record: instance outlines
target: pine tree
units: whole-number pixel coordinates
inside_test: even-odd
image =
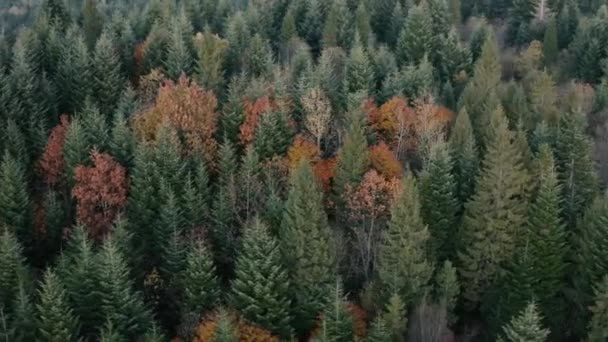
[[[216,316],[217,326],[214,335],[215,342],[238,342],[238,332],[230,315],[225,309],[220,308]]]
[[[346,299],[344,295],[341,282],[337,281],[335,285],[331,286],[325,307],[322,314],[322,323],[321,323],[319,340],[325,342],[344,342],[353,341],[354,337],[353,324],[353,317],[348,309]]]
[[[255,34],[251,39],[247,48],[244,52],[244,60],[243,67],[245,72],[252,77],[270,77],[272,70],[274,57],[268,41],[261,37],[259,34]]]
[[[428,4],[424,1],[409,10],[405,25],[399,35],[397,43],[396,52],[397,59],[401,65],[418,64],[425,55],[429,55],[431,51],[433,40],[433,24],[429,13]]]
[[[544,36],[543,43],[543,53],[545,64],[549,65],[553,64],[556,60],[559,53],[558,42],[558,34],[557,23],[555,19],[551,19],[547,25]]]
[[[101,34],[103,26],[103,18],[97,7],[97,0],[85,0],[82,11],[82,25],[85,37],[85,40],[88,48],[92,50],[94,48],[98,38]]]
[[[27,284],[29,277],[25,259],[23,256],[23,251],[21,246],[13,234],[8,229],[4,229],[0,238],[0,307],[4,315],[9,315],[13,314],[13,310],[19,292],[19,288]]]
[[[421,209],[420,198],[415,180],[409,173],[404,179],[402,185],[402,192],[393,205],[391,212],[391,218],[387,230],[384,235],[378,251],[378,274],[379,280],[383,287],[384,300],[388,299],[390,295],[396,294],[403,299],[406,304],[412,303],[421,297],[433,273],[433,266],[427,257],[428,245],[430,236],[428,228],[423,222],[421,215]]]
[[[192,28],[183,13],[174,19],[170,27],[170,34],[166,52],[167,56],[164,64],[166,73],[169,78],[176,80],[183,74],[188,75],[191,73],[193,62],[192,56],[185,38],[191,39],[192,35]]]
[[[508,23],[508,37],[512,43],[513,42],[520,44],[526,43],[528,41],[522,40],[522,35],[522,27],[527,27],[535,16],[536,10],[536,1],[530,0],[513,0]]]
[[[408,321],[407,316],[407,312],[406,305],[398,294],[392,294],[389,298],[383,313],[381,319],[385,321],[392,341],[402,341]]]
[[[212,257],[202,242],[195,242],[189,248],[186,256],[184,269],[179,277],[183,291],[182,314],[185,315],[192,313],[200,316],[212,309],[217,302],[220,296],[220,287]]]
[[[74,113],[81,110],[86,98],[90,91],[88,82],[90,78],[90,72],[91,70],[87,46],[82,36],[75,26],[67,32],[63,47],[61,50],[61,55],[55,76],[55,85],[58,87],[59,105],[60,112]]]
[[[86,136],[85,129],[82,124],[82,120],[77,117],[72,119],[68,127],[65,137],[63,148],[63,154],[65,165],[65,170],[68,182],[72,186],[75,182],[74,173],[75,175],[75,169],[78,165],[85,164],[89,159],[91,148],[89,141]]]
[[[384,321],[382,317],[377,317],[372,323],[366,341],[371,342],[391,342],[392,340],[391,335],[385,321]]]
[[[64,0],[45,0],[42,5],[42,11],[53,21],[60,27],[65,28],[71,22],[70,14],[65,4]]]
[[[441,37],[436,47],[434,62],[439,72],[440,79],[446,82],[457,79],[462,72],[466,72],[470,67],[471,61],[471,57],[470,52],[467,47],[463,46],[460,42],[458,34],[453,28],[445,37]]]
[[[32,302],[30,296],[25,288],[25,285],[21,285],[17,297],[15,298],[13,318],[11,323],[12,335],[9,339],[19,342],[36,341],[37,325],[35,308]]]
[[[595,303],[590,309],[593,315],[590,324],[589,324],[587,341],[592,342],[598,342],[605,341],[608,337],[608,276],[605,276],[603,280],[600,282],[595,290]]]
[[[347,131],[344,138],[344,142],[338,153],[338,157],[333,184],[333,193],[339,200],[341,195],[345,194],[348,188],[357,186],[360,181],[367,170],[369,163],[369,159],[367,151],[367,143],[365,135],[365,129],[361,111],[355,110],[348,115],[349,122]]]
[[[231,306],[237,310],[249,321],[277,335],[287,339],[291,335],[290,322],[290,313],[289,284],[288,275],[283,266],[278,242],[269,234],[268,229],[259,219],[254,219],[253,223],[245,230],[241,252],[236,260],[235,278],[232,283],[230,300]]]
[[[482,164],[482,170],[477,182],[475,194],[466,205],[461,233],[459,258],[461,262],[460,275],[463,281],[464,297],[473,306],[479,303],[482,297],[491,287],[502,268],[504,262],[512,257],[522,225],[524,224],[527,207],[527,187],[530,177],[524,167],[521,156],[514,142],[514,133],[509,130],[507,121],[500,107],[492,115],[492,140],[488,142],[486,155]]]
[[[399,1],[393,0],[379,0],[370,3],[371,7],[370,9],[371,13],[371,23],[373,30],[376,34],[379,41],[385,43],[389,43],[393,41],[396,37],[392,37],[392,32],[391,28],[387,23],[387,18],[391,18],[395,10],[395,6],[399,5],[400,7]]]
[[[99,256],[99,279],[97,287],[101,297],[100,314],[116,328],[117,333],[130,339],[132,339],[144,333],[151,323],[151,316],[143,301],[141,294],[134,289],[127,264],[118,248],[117,243],[109,237],[104,243]]]
[[[454,242],[457,236],[458,211],[457,184],[452,173],[453,165],[447,144],[443,142],[439,142],[432,146],[429,159],[420,177],[421,184],[420,188],[422,203],[421,213],[424,221],[428,226],[431,237],[430,242],[432,254],[438,261],[442,261],[452,257],[454,253]]]
[[[504,327],[504,334],[497,340],[500,342],[516,342],[520,341],[535,342],[541,342],[546,341],[550,330],[542,328],[542,319],[535,304],[531,302],[525,309],[520,312],[520,314],[512,319],[509,324]]]
[[[6,122],[6,126],[3,133],[5,139],[4,143],[5,149],[5,153],[8,152],[15,161],[27,170],[30,165],[30,160],[26,143],[24,135],[21,129],[13,119],[8,119]]]
[[[161,269],[167,269],[167,274],[162,274],[166,279],[170,279],[170,275],[174,270],[170,267],[165,267],[164,262],[167,261],[167,253],[170,248],[171,241],[173,236],[179,236],[182,229],[182,215],[178,203],[178,199],[171,187],[161,177],[160,192],[162,199],[162,203],[160,207],[158,224],[152,226],[153,234],[153,241],[152,255],[156,258],[154,265],[161,265]]]
[[[123,80],[120,71],[121,66],[118,57],[115,52],[114,48],[114,44],[110,35],[108,32],[103,32],[96,43],[91,63],[92,77],[92,85],[91,83],[92,92],[97,100],[100,112],[109,120],[120,98],[120,94],[123,88]]]
[[[27,191],[27,185],[24,168],[6,151],[4,157],[0,165],[0,183],[2,186],[0,189],[0,226],[10,229],[19,239],[22,244],[29,248],[33,242],[32,210],[28,192]]]
[[[350,49],[353,37],[355,25],[354,21],[345,1],[346,0],[337,0],[333,1],[326,18],[322,36],[322,40],[323,48],[334,47],[341,47],[346,50]]]
[[[452,160],[454,161],[453,168],[453,172],[457,185],[457,193],[461,209],[474,193],[475,181],[477,175],[479,162],[473,129],[466,108],[462,108],[457,117],[453,128],[449,143]]]
[[[438,270],[437,274],[435,276],[435,298],[439,303],[442,306],[446,309],[449,323],[455,323],[456,319],[454,312],[461,291],[457,276],[457,271],[450,261],[446,260],[443,264],[442,268]]]
[[[282,111],[274,111],[265,114],[259,119],[259,123],[255,133],[254,144],[254,148],[261,159],[269,159],[277,155],[283,155],[291,144],[292,136],[292,130],[289,126],[289,115]]]
[[[597,190],[597,182],[598,182],[592,155],[592,145],[584,130],[585,124],[583,115],[580,111],[571,112],[561,115],[555,148],[555,156],[559,179],[562,187],[563,205],[565,222],[569,227],[574,227],[584,208],[588,207],[594,197]]]
[[[499,57],[498,48],[493,31],[488,29],[485,38],[479,59],[475,63],[473,76],[463,91],[459,101],[459,109],[465,108],[468,111],[477,141],[481,143],[480,146],[485,146],[488,142],[487,129],[490,125],[490,115],[496,108],[497,102],[496,92],[501,80],[501,67],[498,57]]]
[[[228,47],[227,41],[220,38],[212,33],[210,28],[206,26],[202,36],[197,35],[195,39],[195,48],[198,57],[195,64],[195,69],[197,76],[197,81],[203,88],[213,90],[216,95],[223,94],[224,78],[224,64]]]
[[[345,85],[347,94],[361,92],[365,94],[371,94],[371,90],[373,89],[373,82],[374,78],[373,69],[370,63],[368,56],[361,43],[358,31],[355,35],[354,43],[350,51],[350,54],[346,62],[345,77]]]
[[[110,136],[109,147],[112,154],[122,165],[127,167],[132,166],[132,161],[136,143],[134,134],[129,127],[128,121],[123,110],[117,110],[114,114]],[[129,87],[126,93],[132,92]]]
[[[608,273],[608,253],[606,249],[608,245],[608,238],[606,234],[608,227],[606,223],[608,219],[608,200],[603,196],[598,196],[589,206],[577,227],[578,243],[576,247],[577,258],[577,265],[581,279],[579,279],[579,291],[590,296],[592,295],[592,286],[601,280],[604,275]]]
[[[358,6],[355,13],[356,28],[355,32],[357,32],[364,46],[367,46],[372,34],[370,23],[370,16],[365,4],[365,3],[361,2]]]
[[[60,280],[52,270],[47,270],[44,275],[43,283],[39,292],[40,302],[37,306],[39,315],[39,329],[40,335],[38,340],[42,341],[56,342],[63,341],[69,342],[78,340],[78,319],[75,315],[68,302],[66,291]]]
[[[327,285],[333,283],[334,257],[331,250],[330,233],[326,214],[323,208],[323,196],[308,161],[303,160],[293,172],[291,178],[291,185],[285,207],[280,233],[283,257],[285,264],[290,266],[289,273],[293,291],[292,302],[293,325],[298,333],[308,332],[313,325],[318,313],[321,311],[324,300],[324,292]]]
[[[574,0],[565,0],[563,6],[563,7],[559,13],[557,20],[558,20],[558,38],[559,36],[558,45],[561,50],[562,49],[568,47],[574,37],[578,27],[579,23],[580,11],[578,6],[578,2]]]

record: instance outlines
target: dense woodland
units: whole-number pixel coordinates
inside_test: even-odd
[[[0,7],[0,341],[105,341],[238,341],[425,342],[474,341],[530,342],[553,341],[608,342],[608,198],[604,190],[608,179],[608,3],[604,0],[4,0]]]

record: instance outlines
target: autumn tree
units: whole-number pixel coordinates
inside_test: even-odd
[[[63,148],[66,135],[69,125],[68,117],[66,115],[62,115],[59,124],[51,130],[47,144],[47,145],[39,161],[39,170],[44,179],[46,184],[50,186],[55,186],[61,181],[64,174],[65,163],[63,154],[64,152]]]
[[[323,139],[329,131],[332,112],[331,105],[328,98],[320,88],[313,88],[307,92],[301,100],[305,115],[305,126],[310,133],[316,139],[317,147],[321,149],[321,143]]]
[[[371,165],[374,169],[387,178],[400,178],[403,172],[403,168],[400,161],[397,158],[395,154],[384,142],[380,142],[380,143],[369,148],[369,156]]]
[[[72,195],[77,201],[77,214],[78,218],[89,230],[92,236],[99,239],[107,233],[117,215],[125,206],[127,202],[127,196],[129,184],[125,169],[121,166],[109,155],[97,152],[92,152],[91,157],[93,163],[93,167],[81,166],[77,167],[75,173],[76,184],[72,191]]]

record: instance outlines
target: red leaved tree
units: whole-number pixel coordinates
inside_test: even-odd
[[[38,170],[44,181],[49,186],[55,186],[60,182],[64,174],[64,163],[63,150],[66,133],[69,127],[69,118],[65,114],[60,117],[60,123],[52,129],[45,149],[38,163]]]
[[[99,239],[103,237],[109,230],[113,222],[119,213],[125,206],[127,202],[129,183],[126,171],[123,167],[108,154],[101,153],[94,151],[91,158],[93,163],[92,167],[80,165],[75,170],[75,177],[76,183],[72,191],[72,195],[77,201],[77,219],[87,227],[91,235]]]
[[[244,102],[244,121],[240,127],[240,141],[243,146],[248,146],[254,139],[256,130],[261,116],[276,109],[278,105],[267,96],[263,96],[253,101],[246,99]]]
[[[402,166],[396,156],[391,150],[383,141],[378,144],[370,147],[368,155],[369,155],[372,167],[381,174],[387,178],[398,178],[402,176],[403,170]]]

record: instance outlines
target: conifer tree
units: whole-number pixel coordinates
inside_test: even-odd
[[[477,139],[483,147],[487,143],[486,138],[487,134],[484,130],[490,125],[490,115],[496,108],[497,103],[496,92],[501,80],[501,67],[498,57],[498,48],[493,31],[488,29],[481,51],[481,55],[475,64],[473,77],[467,84],[459,100],[459,109],[466,107]]]
[[[4,229],[0,238],[0,306],[4,315],[9,315],[13,314],[13,309],[19,292],[19,288],[27,284],[29,278],[27,272],[26,262],[23,256],[23,251],[21,246],[13,234],[8,229]]]
[[[578,243],[576,247],[578,270],[582,279],[579,279],[580,285],[579,291],[590,296],[592,295],[592,286],[601,280],[604,275],[608,273],[608,253],[606,249],[608,245],[608,238],[606,234],[608,227],[605,223],[608,218],[608,200],[603,196],[598,196],[589,206],[577,227]]]
[[[251,39],[247,48],[244,52],[244,59],[243,70],[249,75],[253,77],[270,77],[272,70],[274,57],[268,41],[258,34],[256,33]]]
[[[360,38],[364,46],[367,46],[369,40],[372,33],[370,23],[370,16],[365,3],[361,2],[357,7],[355,14],[356,28],[355,32],[358,32]]]
[[[347,94],[361,92],[366,94],[370,94],[373,87],[373,82],[374,78],[373,69],[370,63],[368,56],[362,46],[359,34],[357,31],[354,40],[353,45],[350,51],[350,54],[346,62],[345,77],[345,85]]]
[[[399,35],[397,43],[396,52],[397,60],[401,62],[401,65],[418,64],[425,55],[429,55],[431,51],[433,40],[433,24],[430,17],[427,3],[423,1],[419,5],[412,7],[409,11],[405,25]]]
[[[222,89],[224,85],[224,64],[228,47],[227,41],[220,38],[212,33],[210,28],[206,26],[202,35],[197,35],[195,39],[195,48],[198,57],[194,68],[198,77],[197,81],[203,88],[213,90],[216,95],[223,94]]]
[[[453,164],[447,144],[441,141],[432,146],[429,159],[426,163],[424,170],[420,177],[421,183],[420,189],[422,202],[422,216],[429,229],[431,237],[430,240],[431,250],[435,258],[439,261],[445,260],[453,256],[454,250],[454,242],[457,236],[456,228],[458,219],[457,215],[458,211],[457,184],[455,178],[452,174]]]
[[[265,114],[259,119],[259,123],[255,133],[254,148],[261,159],[269,159],[276,155],[283,155],[291,144],[292,136],[291,128],[289,127],[288,114],[282,111],[273,111]]]
[[[56,22],[59,27],[65,28],[71,22],[70,14],[63,0],[45,0],[42,5],[42,10],[52,21]]]
[[[587,341],[592,342],[598,342],[605,341],[608,337],[608,276],[605,276],[603,280],[599,283],[595,290],[595,304],[589,309],[592,313],[592,318],[589,325]]]
[[[460,25],[462,21],[461,2],[460,0],[449,0],[448,3],[448,8],[450,21],[452,25],[456,26]]]
[[[37,325],[35,308],[31,300],[30,296],[25,288],[25,285],[21,285],[14,304],[12,319],[10,323],[12,332],[11,340],[22,342],[32,341],[36,340]]]
[[[391,335],[385,322],[382,317],[377,317],[372,323],[366,341],[371,342],[391,342],[392,340]]]
[[[371,13],[371,23],[373,30],[377,36],[379,41],[385,43],[389,43],[393,41],[396,37],[391,37],[393,32],[392,31],[390,25],[387,25],[387,18],[392,18],[393,14],[395,11],[395,6],[399,5],[400,7],[399,1],[393,0],[378,0],[370,3],[371,7],[370,9]],[[402,27],[400,25],[399,29]]]
[[[74,314],[68,302],[66,291],[60,280],[52,270],[47,270],[44,275],[43,283],[39,292],[40,300],[40,304],[37,305],[39,318],[39,331],[40,333],[39,340],[48,342],[63,341],[69,342],[78,340],[78,318]]]
[[[464,296],[473,307],[479,303],[482,297],[495,281],[504,263],[512,257],[525,218],[527,207],[527,188],[530,176],[524,167],[521,155],[514,142],[514,133],[509,130],[507,121],[500,107],[492,114],[492,140],[488,142],[486,155],[482,164],[482,170],[477,182],[475,194],[466,206],[460,240],[461,246],[459,257],[461,262],[460,275],[463,282]]]
[[[464,107],[459,113],[456,119],[449,142],[450,146],[451,157],[454,162],[453,167],[453,172],[457,185],[457,193],[461,209],[474,193],[475,181],[478,170],[479,161],[477,153],[477,149],[471,124],[467,110]]]
[[[249,321],[277,335],[287,339],[291,335],[290,322],[290,313],[289,284],[288,275],[283,266],[278,242],[270,234],[265,224],[255,218],[253,223],[245,230],[241,252],[236,261],[235,278],[232,283],[230,300],[231,306],[237,310]]]
[[[98,38],[100,36],[103,26],[103,18],[97,6],[97,0],[85,0],[82,11],[82,25],[85,37],[86,44],[89,49],[93,49],[94,48]]]
[[[350,49],[354,31],[354,21],[345,0],[335,0],[329,9],[323,30],[322,39],[323,48],[334,47],[339,46],[346,50]]]
[[[454,323],[456,319],[454,312],[461,291],[457,276],[457,271],[450,261],[446,260],[435,276],[435,299],[446,309],[449,323]]]
[[[582,113],[577,111],[562,114],[559,124],[555,149],[555,156],[558,173],[563,193],[563,203],[565,223],[570,227],[574,227],[584,208],[588,207],[594,197],[597,190],[597,177],[593,160],[591,143],[585,132],[585,119]]]
[[[555,19],[551,19],[548,24],[545,31],[543,42],[543,53],[545,64],[549,65],[553,64],[556,60],[559,53],[558,42],[558,36],[557,23]]]
[[[546,341],[549,334],[549,330],[542,327],[542,319],[534,303],[531,303],[515,317],[511,320],[509,324],[504,327],[504,334],[497,340],[500,342],[515,342],[519,341],[536,342],[541,342]]]
[[[99,256],[99,277],[98,288],[101,298],[100,314],[115,327],[118,334],[127,338],[132,339],[144,333],[151,323],[151,314],[145,306],[141,294],[134,289],[132,279],[131,281],[128,267],[116,243],[112,238],[108,238],[104,243]]]
[[[79,165],[84,164],[88,161],[91,151],[91,147],[87,138],[81,119],[77,117],[72,119],[67,129],[63,147],[63,155],[65,163],[65,170],[67,177],[68,183],[73,185],[75,181],[74,176],[75,168]]]
[[[471,62],[470,52],[467,47],[461,45],[457,32],[453,29],[448,32],[445,37],[441,37],[435,49],[435,55],[434,62],[442,80],[447,82],[456,79],[460,73],[469,69]]]
[[[320,337],[320,341],[327,342],[342,342],[353,341],[354,337],[353,324],[353,317],[348,309],[346,300],[343,291],[341,282],[337,281],[335,285],[329,287],[329,293],[325,307],[322,314],[322,319]]]
[[[326,213],[323,208],[323,196],[308,161],[303,160],[293,172],[291,179],[291,185],[284,211],[280,234],[283,257],[286,265],[290,266],[289,273],[292,286],[292,313],[294,318],[293,325],[298,333],[307,332],[313,326],[314,322],[324,303],[324,292],[327,285],[332,283],[334,266],[334,256],[331,249],[330,234]]]
[[[176,270],[171,267],[163,264],[167,261],[168,253],[172,247],[170,245],[175,235],[178,239],[182,229],[182,216],[177,197],[173,191],[163,179],[161,179],[160,194],[162,197],[162,202],[159,213],[159,219],[157,224],[152,227],[153,233],[153,256],[157,259],[154,265],[162,265],[162,269],[166,269],[166,279],[170,279],[171,273]]]
[[[6,122],[6,126],[4,129],[4,140],[5,152],[8,152],[15,160],[18,163],[27,170],[30,165],[30,160],[26,143],[24,135],[21,129],[14,120],[9,118]]]
[[[6,151],[0,164],[0,183],[2,186],[0,189],[0,226],[10,229],[19,239],[24,246],[30,247],[33,242],[32,209],[27,188],[25,170],[11,154]]]
[[[59,104],[59,109],[61,113],[75,113],[81,110],[86,98],[90,93],[89,81],[91,76],[91,69],[87,46],[82,36],[77,27],[73,27],[68,30],[61,53],[55,76],[55,84],[58,88]]]
[[[184,269],[179,277],[183,291],[182,312],[182,316],[193,313],[200,316],[209,311],[217,303],[220,296],[220,286],[216,274],[216,270],[212,260],[212,256],[202,242],[195,242],[189,248],[186,256]]]
[[[530,23],[534,17],[537,3],[532,0],[513,0],[508,22],[508,36],[511,42],[515,42],[521,44],[528,42],[522,39],[527,36],[528,32],[524,32],[522,37],[522,31],[526,31]]]
[[[92,92],[98,102],[98,106],[101,113],[109,120],[120,98],[120,94],[123,88],[123,80],[120,71],[121,66],[118,57],[115,52],[114,48],[114,44],[110,35],[108,32],[103,32],[97,41],[93,54],[91,63],[92,85],[91,83]]]
[[[386,301],[390,295],[395,294],[402,298],[405,304],[412,303],[421,297],[433,273],[433,266],[427,256],[428,246],[430,236],[428,228],[423,222],[421,215],[421,207],[420,198],[415,180],[409,173],[403,180],[402,187],[402,192],[396,200],[391,210],[391,217],[388,228],[383,237],[378,254],[378,272],[379,280],[383,287],[383,297]]]
[[[182,14],[174,19],[170,27],[170,33],[167,48],[167,56],[164,65],[167,76],[173,80],[177,80],[183,74],[189,75],[192,69],[193,61],[191,53],[185,40],[186,36],[189,40],[192,36],[192,29],[189,22],[184,21],[187,19]]]
[[[574,0],[564,0],[563,3],[563,7],[559,13],[557,20],[558,30],[558,45],[560,49],[566,48],[571,42],[577,30],[579,23],[580,11],[578,6],[578,2]]]
[[[135,136],[129,127],[127,118],[122,110],[117,110],[114,114],[111,131],[111,137],[109,143],[109,147],[112,154],[124,167],[132,166],[132,160],[136,142],[135,141]]]
[[[407,327],[408,322],[406,305],[398,294],[392,294],[389,298],[381,318],[386,322],[388,330],[390,334],[392,341],[399,341],[403,340],[403,336]]]
[[[217,326],[215,330],[214,337],[216,342],[238,342],[238,332],[230,315],[225,309],[221,308],[220,309],[216,316]]]

